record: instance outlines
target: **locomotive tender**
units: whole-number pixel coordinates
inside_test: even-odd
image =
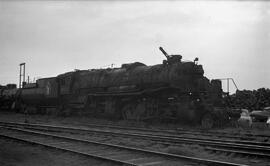
[[[204,76],[204,72],[202,65],[198,65],[196,61],[192,61],[184,62],[181,55],[169,55],[160,47],[167,59],[161,64],[150,66],[137,62],[128,64],[124,64],[119,68],[96,69],[86,70],[77,70],[59,75],[55,77],[39,79],[34,83],[27,84],[22,88],[17,90],[15,102],[16,108],[23,109],[35,108],[39,110],[51,107],[56,107],[60,110],[70,109],[95,116],[102,116],[118,118],[129,120],[173,119],[174,121],[201,123],[205,127],[211,127],[224,116],[220,116],[221,111],[217,111],[215,107],[220,105],[222,98],[221,80],[214,80],[210,81]]]
[[[16,94],[17,92],[16,84],[8,84],[5,86],[1,86],[0,84],[0,108],[11,109],[12,107],[13,102],[14,104]]]

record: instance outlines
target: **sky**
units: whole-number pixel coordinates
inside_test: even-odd
[[[60,74],[78,69],[104,68],[114,64],[117,68],[123,63],[140,62],[150,65],[160,64],[165,57],[157,48],[161,46],[170,54],[181,54],[184,60],[192,60],[197,56],[205,71],[205,76],[210,79],[223,78],[233,78],[240,90],[247,89],[270,88],[270,2],[264,1],[170,1],[153,0],[147,1],[130,1],[118,0],[108,1],[0,1],[0,84],[19,83],[19,63],[26,62],[26,75],[32,79],[56,76]],[[234,90],[231,83],[230,87]]]

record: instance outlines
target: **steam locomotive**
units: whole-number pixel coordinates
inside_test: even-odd
[[[119,68],[96,69],[86,70],[77,70],[59,75],[54,77],[38,79],[35,83],[24,84],[23,88],[18,88],[8,89],[13,91],[13,96],[9,98],[9,103],[11,108],[25,111],[31,108],[39,111],[53,107],[62,110],[70,109],[73,111],[78,111],[95,116],[103,116],[128,120],[145,121],[155,119],[166,119],[184,122],[201,123],[204,127],[208,128],[227,118],[226,109],[217,109],[222,103],[222,89],[220,80],[210,80],[205,77],[202,65],[197,65],[197,58],[193,61],[182,61],[182,55],[168,55],[160,46],[160,49],[166,57],[162,64],[148,66],[139,62],[124,64]],[[0,93],[1,98],[7,95]]]

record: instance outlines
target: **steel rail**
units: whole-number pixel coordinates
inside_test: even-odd
[[[234,150],[223,149],[217,148],[206,147],[205,149],[208,150],[214,151],[218,151],[228,153],[234,153],[241,154],[245,155],[250,156],[250,155],[259,157],[268,158],[269,160],[270,156],[269,154],[260,153],[256,153],[252,152],[254,153],[244,151]]]
[[[39,127],[43,127],[47,128],[63,130],[63,129],[68,130],[80,131],[89,132],[96,132],[120,135],[124,135],[126,136],[130,135],[133,136],[137,136],[159,138],[163,138],[175,140],[180,140],[182,139],[184,141],[191,140],[204,142],[212,142],[223,143],[221,144],[229,143],[226,145],[231,145],[229,144],[236,145],[242,145],[242,144],[250,147],[259,148],[265,148],[267,152],[268,150],[270,153],[270,143],[264,142],[253,141],[237,140],[222,140],[216,139],[210,138],[212,139],[202,138],[195,138],[182,136],[176,135],[168,135],[148,133],[144,133],[144,134],[136,132],[137,133],[132,133],[128,132],[126,133],[114,131],[107,131],[96,129],[82,128],[74,127],[56,126],[41,124],[18,123],[11,122],[0,122],[0,126],[2,124],[6,125],[6,124],[18,126],[22,126]]]
[[[227,135],[231,133],[221,132],[217,132],[201,130],[195,130],[189,131],[182,129],[169,130],[159,129],[153,129],[138,127],[125,127],[116,125],[106,124],[108,125],[94,124],[87,124],[87,126],[99,127],[103,128],[122,129],[130,131],[131,130],[147,132],[152,132],[163,133],[172,134],[176,136],[180,134],[188,134],[202,136],[210,136],[210,137],[214,136],[224,138],[231,138],[243,140],[248,140],[252,139],[251,137],[265,137],[269,138],[270,136],[270,135],[252,134],[247,133],[243,134],[250,137],[246,137],[237,136],[233,135]],[[13,122],[8,122],[11,123]],[[1,120],[0,122],[1,124]]]
[[[184,129],[176,129],[168,131],[169,130],[161,129],[155,129],[132,127],[125,127],[116,125],[106,124],[108,125],[96,124],[87,124],[87,126],[101,127],[106,128],[124,129],[127,130],[136,130],[156,132],[160,132],[172,134],[188,134],[204,136],[215,136],[224,138],[224,137],[228,138],[245,139],[247,138],[239,136],[231,135],[227,135],[231,133],[221,132],[220,132],[201,130],[194,130],[188,131]],[[270,137],[270,135],[254,134],[248,133],[244,133],[244,135],[254,137]]]
[[[208,140],[203,140],[195,138],[189,139],[191,138],[177,138],[165,136],[155,135],[138,134],[138,133],[134,134],[130,133],[114,132],[110,131],[94,130],[77,128],[73,128],[69,127],[45,125],[29,124],[21,124],[23,123],[16,124],[12,123],[8,123],[6,124],[12,126],[16,126],[21,125],[18,127],[26,126],[31,127],[39,127],[44,128],[40,130],[50,130],[55,131],[55,129],[62,132],[65,130],[71,130],[77,132],[75,133],[81,132],[102,133],[108,135],[121,136],[134,137],[146,139],[150,139],[161,143],[170,144],[181,144],[186,143],[193,144],[195,143],[201,145],[219,147],[219,149],[214,149],[212,147],[212,150],[217,151],[225,151],[229,153],[237,153],[241,154],[250,155],[267,158],[269,157],[270,149],[270,147],[261,146],[253,145],[249,145],[236,143],[217,141],[213,142]],[[206,150],[211,150],[211,148],[206,148]],[[263,153],[257,153],[258,151],[263,152],[265,152]],[[251,152],[251,150],[255,151],[257,152]],[[242,149],[242,151],[240,150],[238,149]],[[265,153],[266,151],[268,154]],[[233,149],[235,150],[230,150]]]
[[[5,135],[2,133],[0,133],[0,137],[7,138],[5,139],[10,139],[14,140],[31,144],[38,145],[53,149],[64,151],[80,155],[97,159],[115,163],[117,164],[126,165],[135,166],[139,166],[139,165],[132,163],[118,160],[107,157],[105,157],[98,155],[90,154],[69,149],[65,148],[57,147],[58,146],[48,145],[37,141],[33,141],[25,139],[18,138],[6,135]]]
[[[11,130],[13,130],[25,133],[38,135],[41,136],[51,137],[55,138],[62,139],[79,142],[91,144],[106,146],[125,150],[134,151],[150,154],[166,158],[191,161],[196,163],[200,163],[210,165],[230,166],[245,166],[242,164],[240,164],[228,162],[213,160],[199,158],[173,154],[162,152],[155,151],[151,150],[147,150],[138,148],[130,147],[119,145],[112,144],[93,141],[82,139],[71,137],[66,136],[62,136],[55,134],[50,134],[42,132],[33,131],[22,129],[15,128],[11,127],[1,127]],[[1,136],[2,134],[2,133],[0,134]]]
[[[203,136],[216,136],[224,138],[238,138],[242,140],[223,140],[221,141],[224,142],[229,142],[243,144],[248,144],[266,146],[270,146],[270,142],[259,142],[253,141],[243,140],[242,141],[243,137],[235,136],[218,135],[214,134],[199,133],[195,132],[195,133],[189,131],[185,131],[181,133],[176,133],[172,131],[160,130],[152,129],[154,130],[142,128],[129,127],[115,126],[100,125],[92,124],[87,124],[87,126],[101,127],[109,129],[111,128],[116,129],[122,129],[130,131],[130,130],[147,132],[156,133],[169,133],[167,134],[161,134],[160,136],[167,136],[177,138],[191,138],[193,137],[181,136],[177,135],[180,134],[187,134]],[[37,125],[35,124],[24,123],[6,122],[1,122],[0,120],[0,124],[3,123],[15,124],[28,125]],[[220,139],[214,139],[212,138],[210,139],[214,141],[220,141]],[[202,140],[211,140],[207,138],[206,138],[199,138]],[[53,126],[55,127],[64,128],[66,127],[60,126]],[[44,126],[48,127],[51,125],[42,124]],[[160,135],[156,134],[150,134],[153,135],[158,136]],[[265,135],[264,137],[270,137],[270,136]],[[80,130],[82,130],[79,128],[75,128]],[[42,125],[41,124],[37,124],[40,125]],[[74,127],[69,127],[72,128]],[[92,129],[87,129],[90,130]],[[148,134],[150,133],[145,133]],[[137,131],[136,133],[138,133]]]

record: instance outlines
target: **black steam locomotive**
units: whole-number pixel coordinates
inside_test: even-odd
[[[14,109],[19,109],[24,111],[31,108],[37,110],[43,110],[52,107],[62,110],[70,109],[73,111],[78,111],[95,116],[102,116],[132,120],[170,119],[175,121],[201,123],[205,127],[212,127],[215,123],[227,118],[225,109],[214,109],[222,104],[222,89],[220,80],[215,80],[209,81],[204,75],[204,71],[201,65],[197,65],[197,58],[193,61],[184,62],[181,55],[169,55],[160,47],[167,59],[161,64],[150,66],[137,62],[128,64],[124,64],[119,68],[98,69],[84,70],[77,70],[59,75],[55,77],[39,79],[34,83],[30,83],[23,86],[24,87],[16,90],[16,94],[11,97],[12,102],[11,107]]]

